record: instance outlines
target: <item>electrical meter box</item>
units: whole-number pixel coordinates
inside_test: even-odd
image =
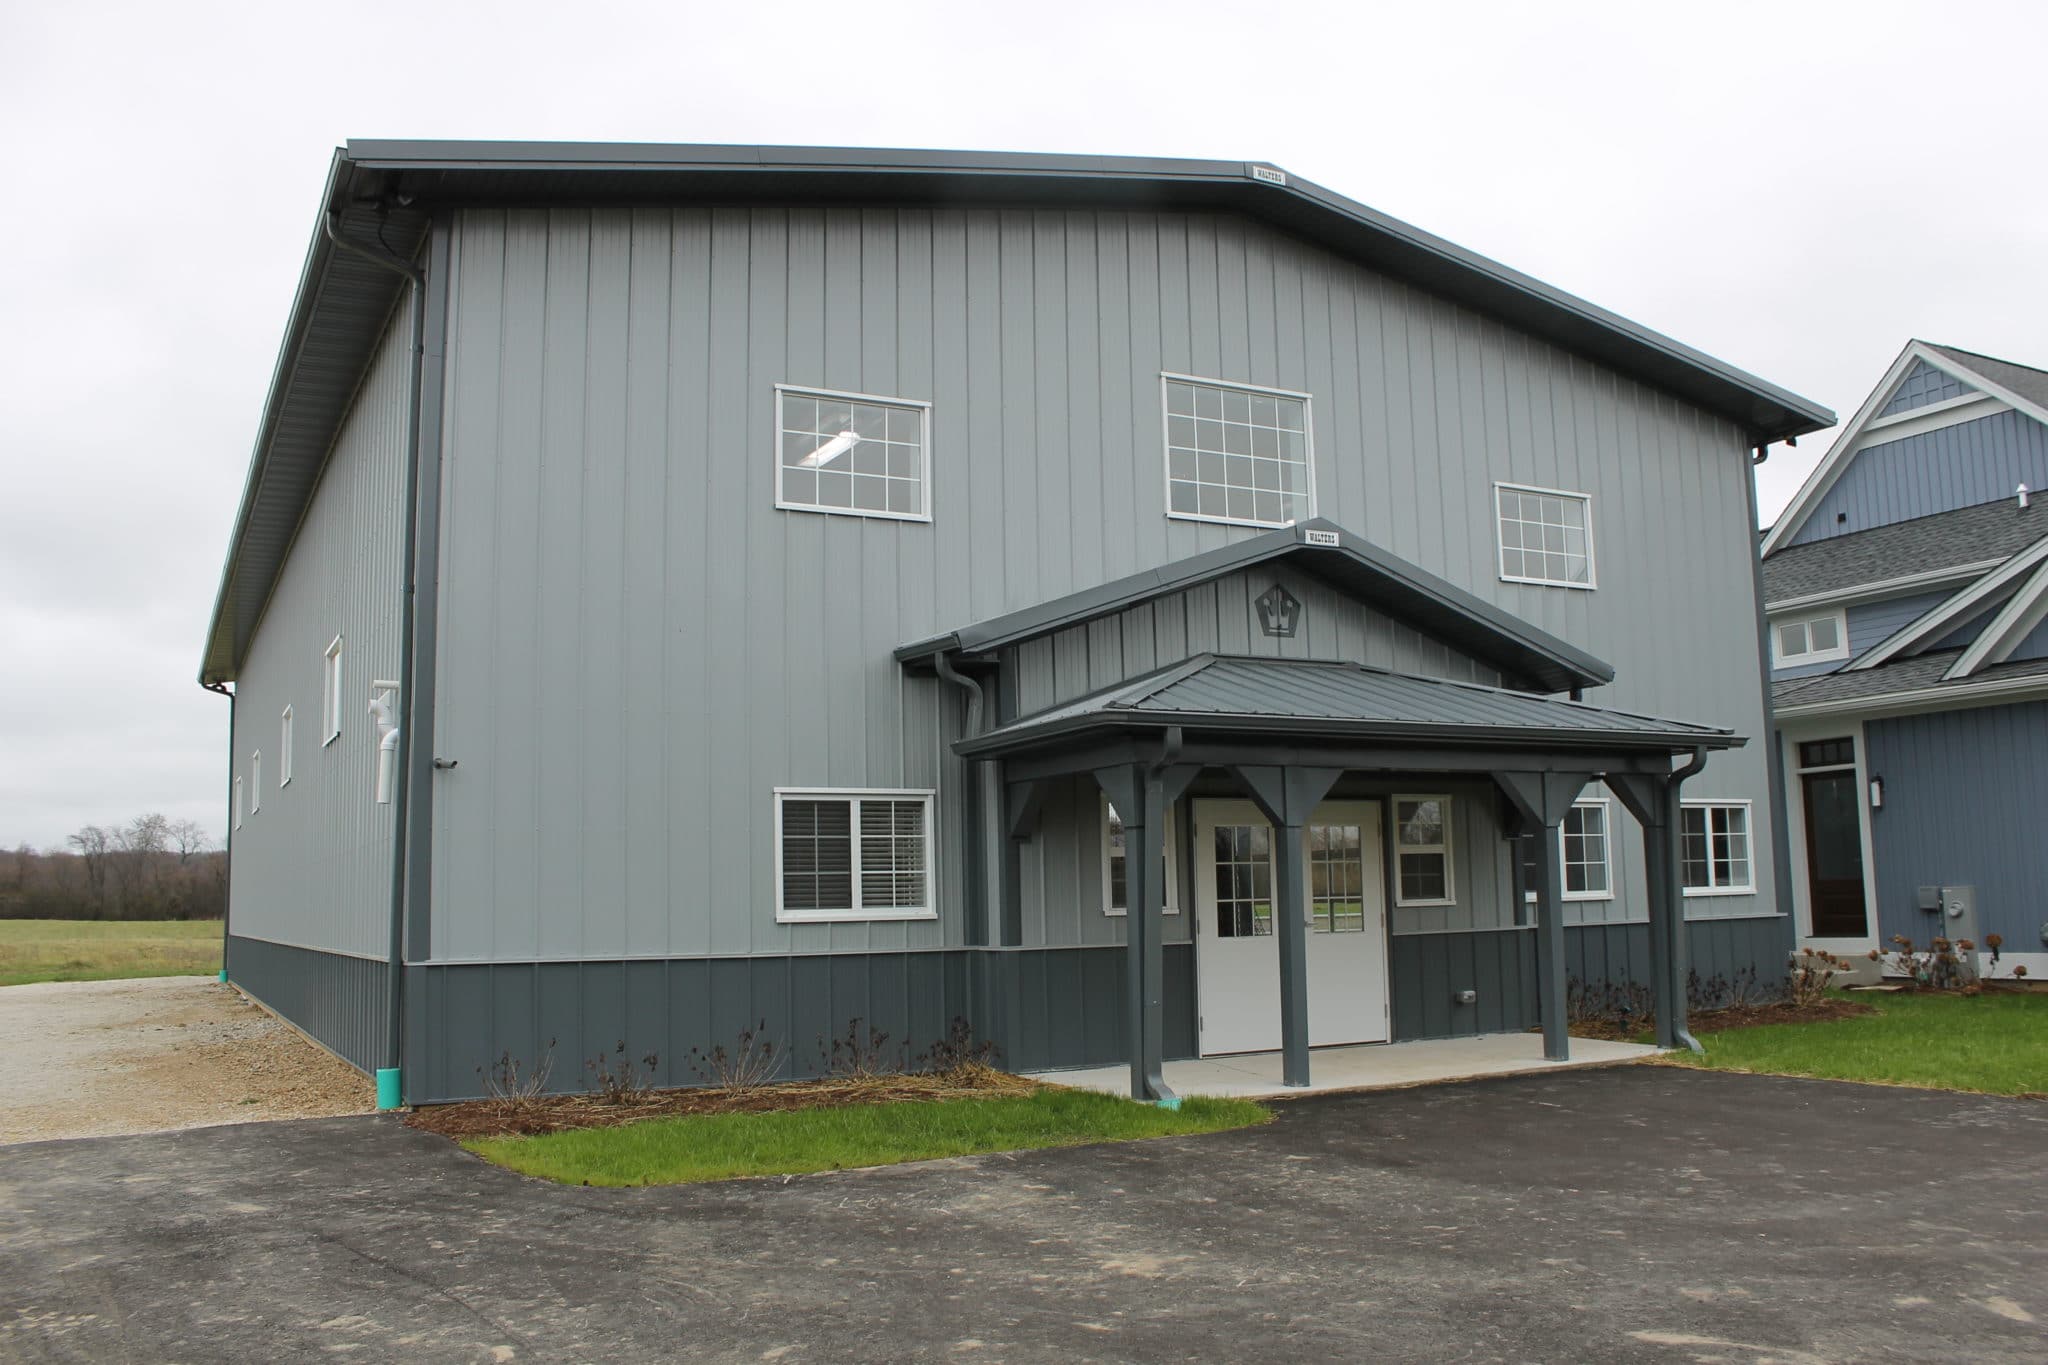
[[[1976,944],[1982,943],[1978,930],[1977,898],[1974,886],[1945,886],[1940,889],[1941,926],[1937,934],[1953,942],[1966,939]],[[1960,954],[1967,957],[1975,965],[1976,953]]]

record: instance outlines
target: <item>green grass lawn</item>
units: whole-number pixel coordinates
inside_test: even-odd
[[[215,974],[221,966],[221,924],[217,921],[143,921],[131,922],[0,919],[0,987],[44,981],[83,981],[173,975]]]
[[[1807,1024],[1770,1025],[1701,1035],[1704,1057],[1674,1054],[1671,1061],[1710,1068],[1894,1084],[2010,1095],[2048,1092],[2048,994],[1989,993],[1973,997],[1943,995],[1858,993],[1850,997],[1875,1006],[1875,1015]]]
[[[1267,1122],[1270,1113],[1249,1101],[1189,1098],[1177,1112],[1098,1093],[1049,1089],[1025,1096],[830,1106],[773,1112],[686,1116],[537,1136],[470,1140],[466,1149],[515,1171],[564,1183],[615,1186],[685,1183],[748,1176],[796,1174],[971,1154],[1211,1132]]]

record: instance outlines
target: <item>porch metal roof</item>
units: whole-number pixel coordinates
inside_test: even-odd
[[[1428,635],[1538,687],[1558,691],[1609,683],[1616,676],[1613,666],[1324,519],[1317,518],[897,648],[899,662],[922,663],[943,652],[979,656],[1281,557]]]
[[[1477,684],[1397,673],[1348,662],[1205,655],[1014,721],[954,745],[962,756],[990,756],[1043,746],[1089,730],[1179,727],[1185,730],[1327,739],[1396,741],[1670,752],[1738,747],[1747,741],[1730,730],[1563,701]]]

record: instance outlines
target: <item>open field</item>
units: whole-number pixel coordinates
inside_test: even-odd
[[[1867,1016],[1818,1022],[1771,1025],[1700,1034],[1705,1056],[1672,1055],[1671,1062],[1715,1069],[1894,1084],[2005,1095],[2048,1093],[2048,994],[1989,992],[1975,996],[1870,992],[1850,997],[1875,1008]]]
[[[1190,1098],[1176,1111],[1095,1093],[1049,1088],[1025,1096],[843,1105],[768,1112],[694,1115],[537,1136],[472,1140],[464,1147],[512,1170],[568,1184],[600,1186],[674,1184],[748,1176],[802,1174],[975,1154],[1214,1132],[1260,1124],[1271,1118],[1264,1108],[1243,1100]]]
[[[47,981],[70,982],[164,976],[216,974],[220,969],[222,927],[219,921],[124,921],[0,920],[0,987]]]

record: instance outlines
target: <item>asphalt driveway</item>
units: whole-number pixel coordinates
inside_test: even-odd
[[[2041,1360],[2048,1355],[2048,1103],[1637,1067],[1294,1102],[1266,1129],[1191,1139],[952,1161],[815,1177],[634,1192],[552,1187],[501,1172],[388,1118],[327,1119],[0,1148],[0,1360],[274,1360],[332,1354],[352,1359],[1143,1360]]]

